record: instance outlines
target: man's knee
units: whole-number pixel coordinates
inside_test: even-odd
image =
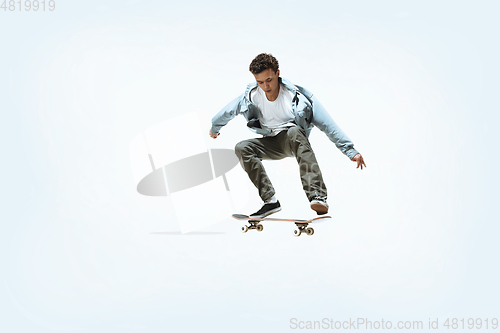
[[[250,144],[247,139],[243,141],[239,142],[235,145],[235,152],[238,157],[245,155],[249,153],[251,149],[250,148]]]

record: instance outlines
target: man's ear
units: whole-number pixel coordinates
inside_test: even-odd
[[[280,70],[278,69],[276,73],[279,78],[280,75]]]

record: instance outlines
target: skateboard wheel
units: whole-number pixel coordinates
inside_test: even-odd
[[[245,233],[248,231],[248,227],[246,225],[242,227],[242,232]]]
[[[294,235],[297,237],[301,235],[301,230],[294,230]]]
[[[263,231],[264,228],[263,225],[259,224],[258,223],[256,227],[257,231],[261,232],[262,231]]]
[[[310,236],[314,234],[314,229],[310,227],[306,229],[306,234]]]

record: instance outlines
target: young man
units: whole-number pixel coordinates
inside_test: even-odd
[[[236,145],[235,150],[242,166],[257,189],[261,198],[264,202],[262,208],[251,216],[257,218],[261,218],[281,210],[281,206],[275,195],[275,191],[265,171],[262,160],[277,160],[294,156],[299,164],[301,181],[311,207],[318,215],[327,214],[329,206],[326,201],[327,197],[327,191],[316,159],[308,139],[311,130],[315,126],[325,133],[338,149],[353,161],[357,163],[357,168],[366,166],[361,155],[356,150],[350,140],[335,123],[313,94],[302,87],[293,84],[289,81],[280,77],[279,65],[277,60],[270,54],[261,53],[250,64],[250,72],[254,75],[256,82],[248,85],[245,92],[227,105],[212,120],[212,127],[208,135],[215,139],[220,135],[219,130],[238,114],[243,114],[248,122],[247,126],[253,131],[264,137],[241,141]]]

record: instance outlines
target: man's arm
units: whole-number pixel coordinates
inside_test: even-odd
[[[212,126],[210,130],[209,135],[214,139],[218,137],[220,129],[224,126],[237,115],[240,113],[241,105],[245,95],[244,93],[233,100],[229,103],[220,111],[213,117],[212,122]]]
[[[346,135],[334,121],[330,115],[314,95],[311,97],[313,108],[313,118],[312,123],[327,135],[327,136],[336,146],[344,154],[351,160],[357,163],[357,167],[361,166],[361,169],[366,166],[361,155],[354,147],[354,145],[347,135]]]

